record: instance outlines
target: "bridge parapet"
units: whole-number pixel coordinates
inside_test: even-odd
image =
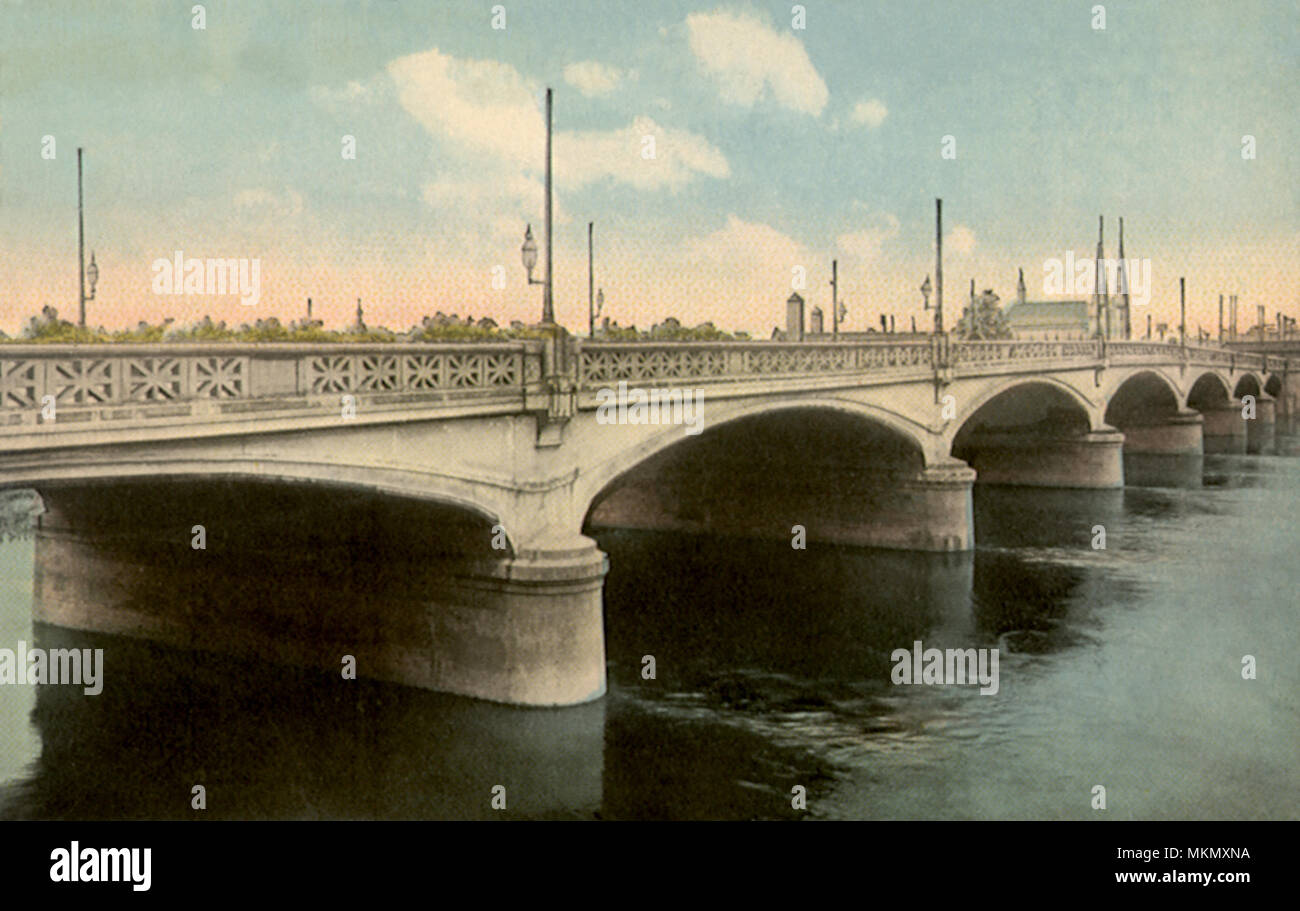
[[[7,436],[85,431],[112,427],[214,424],[281,417],[292,422],[338,420],[341,396],[353,396],[365,419],[379,420],[400,412],[417,417],[536,412],[553,424],[571,417],[575,407],[594,408],[598,389],[617,385],[699,385],[718,396],[925,381],[948,382],[958,376],[1145,364],[1273,371],[1288,369],[1285,359],[1221,348],[1137,342],[996,340],[964,341],[942,336],[919,339],[816,343],[752,342],[600,342],[561,336],[548,340],[437,344],[204,344],[0,345],[0,432]],[[41,412],[51,399],[58,413],[52,425]]]
[[[817,343],[741,342],[579,343],[578,378],[584,388],[626,381],[630,383],[688,378],[694,380],[725,380],[841,373],[928,372],[933,366],[933,344],[927,340],[884,343]]]

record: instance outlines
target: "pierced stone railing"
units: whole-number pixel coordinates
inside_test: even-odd
[[[1150,341],[1107,342],[1107,352],[1109,357],[1114,360],[1126,361],[1137,360],[1165,360],[1171,363],[1176,363],[1182,358],[1178,346]]]
[[[541,342],[512,342],[487,344],[340,345],[306,350],[294,344],[200,346],[158,345],[13,345],[0,347],[0,410],[41,408],[49,395],[58,407],[92,407],[131,404],[257,398],[275,396],[314,396],[344,393],[426,392],[435,393],[519,391],[542,380]]]
[[[38,413],[51,396],[60,413],[80,411],[83,420],[115,420],[171,414],[198,419],[206,414],[273,411],[287,406],[281,400],[295,397],[303,407],[323,407],[342,394],[356,394],[381,407],[482,405],[498,411],[504,402],[527,411],[543,410],[555,420],[571,414],[576,397],[616,383],[712,382],[719,383],[823,378],[832,384],[872,377],[912,380],[932,375],[941,383],[952,367],[964,374],[1027,365],[1031,370],[1103,365],[1107,362],[1223,366],[1231,370],[1286,369],[1286,360],[1211,347],[1168,345],[1149,341],[1029,340],[962,341],[949,338],[839,342],[597,342],[572,338],[455,344],[347,344],[309,347],[293,343],[200,345],[0,345],[0,411],[6,424],[42,423]]]
[[[933,349],[929,340],[892,343],[787,343],[776,342],[582,343],[578,353],[577,378],[582,387],[607,385],[612,383],[682,379],[702,380],[887,372],[927,370],[933,366]]]
[[[1091,340],[1039,341],[1033,340],[992,340],[988,341],[954,341],[951,346],[950,360],[954,365],[1043,360],[1096,359],[1101,358],[1101,347],[1099,341]]]

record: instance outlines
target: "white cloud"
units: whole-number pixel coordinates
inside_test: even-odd
[[[575,186],[607,179],[627,183],[640,188],[679,187],[701,174],[719,179],[730,177],[729,163],[723,153],[701,137],[688,131],[662,127],[649,117],[639,116],[628,127],[615,131],[572,132],[559,134],[555,140],[555,164],[557,181]],[[653,137],[655,155],[653,159],[642,157],[646,137]]]
[[[519,165],[535,166],[540,163],[545,141],[544,116],[538,105],[539,88],[508,64],[490,60],[466,60],[454,58],[433,49],[393,60],[386,67],[396,86],[399,104],[436,137],[445,137],[472,152],[493,154]]]
[[[950,243],[959,253],[970,254],[976,246],[976,237],[974,231],[967,226],[958,224],[954,226],[950,234]]]
[[[866,226],[856,231],[842,234],[837,237],[837,246],[844,252],[865,262],[873,262],[879,258],[883,243],[899,234],[900,224],[899,219],[891,213],[883,213],[868,219]]]
[[[609,95],[616,90],[625,77],[624,72],[616,67],[594,61],[583,61],[567,65],[563,70],[564,79],[587,97],[599,97]]]
[[[801,42],[791,34],[778,32],[765,22],[753,15],[719,10],[711,13],[692,13],[686,19],[690,47],[702,69],[716,80],[722,99],[750,108],[769,93],[780,106],[818,116],[825,108],[829,95],[826,84],[814,66]]]
[[[494,61],[460,60],[433,50],[393,60],[387,68],[396,85],[399,103],[436,138],[448,140],[472,156],[470,164],[482,163],[485,156],[535,174],[544,167],[545,123],[537,104],[538,88],[509,65]],[[607,179],[643,188],[678,187],[700,175],[723,178],[731,174],[725,155],[703,138],[684,130],[662,127],[644,115],[623,128],[609,131],[557,132],[554,137],[554,165],[557,184],[575,187]],[[642,158],[644,136],[654,136],[655,158]]]
[[[866,101],[859,101],[855,106],[852,113],[852,118],[856,123],[865,124],[874,129],[879,127],[888,115],[888,108],[879,100],[874,98]]]

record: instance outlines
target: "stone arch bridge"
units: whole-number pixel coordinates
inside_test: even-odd
[[[593,525],[671,528],[788,538],[797,523],[811,539],[934,552],[972,549],[972,484],[1107,488],[1123,486],[1126,473],[1196,472],[1202,452],[1262,452],[1296,412],[1297,388],[1287,358],[1213,348],[1107,341],[960,341],[946,337],[843,343],[595,343],[563,336],[489,344],[4,346],[0,351],[0,488],[36,488],[45,506],[36,537],[36,619],[62,625],[333,669],[350,653],[365,676],[515,704],[564,705],[598,698],[605,688],[601,590],[608,560],[585,532]],[[616,390],[634,404],[641,393],[681,392],[697,407],[695,428],[629,410],[620,424],[599,406]]]

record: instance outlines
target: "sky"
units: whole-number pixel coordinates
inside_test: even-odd
[[[433,311],[537,322],[542,291],[527,284],[519,250],[527,223],[543,244],[544,89],[554,88],[555,306],[558,322],[585,333],[588,308],[587,222],[594,222],[595,283],[605,291],[605,316],[644,328],[668,316],[766,336],[784,321],[784,301],[794,290],[829,314],[831,260],[837,259],[848,330],[877,326],[881,312],[928,329],[919,286],[934,269],[934,199],[943,198],[945,300],[954,321],[972,280],[1010,300],[1021,267],[1032,299],[1042,299],[1048,261],[1095,255],[1098,215],[1105,215],[1107,254],[1114,257],[1117,219],[1124,217],[1126,256],[1151,260],[1153,296],[1133,317],[1177,324],[1179,275],[1187,278],[1188,327],[1216,328],[1219,293],[1240,295],[1243,327],[1254,323],[1256,305],[1300,317],[1300,167],[1300,4],[1284,2],[1075,2],[1071,0],[755,3],[642,0],[479,2],[216,0],[89,2],[0,0],[0,330],[13,334],[45,304],[73,317],[77,307],[76,148],[84,147],[86,244],[101,272],[87,321],[113,329],[161,320],[300,318],[310,295],[315,316],[334,329],[352,322],[361,297],[367,323],[405,330]],[[234,295],[154,293],[155,261],[184,257],[258,259],[261,295],[251,307]]]

